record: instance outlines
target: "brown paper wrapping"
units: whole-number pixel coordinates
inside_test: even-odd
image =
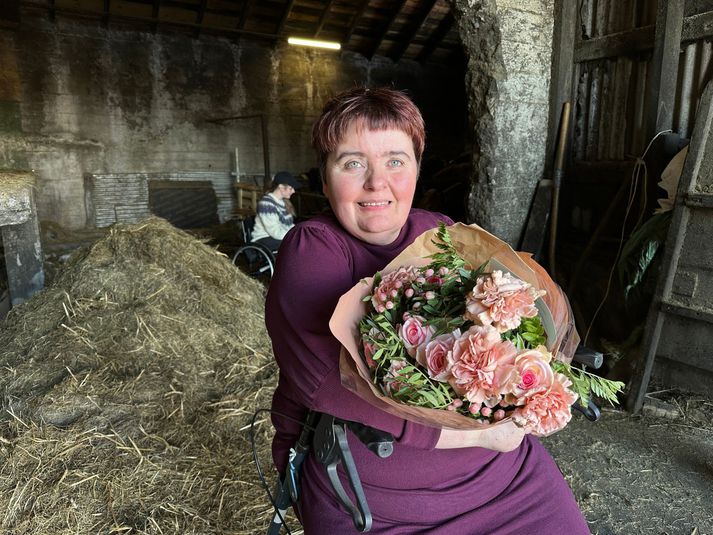
[[[360,342],[359,323],[369,309],[369,304],[362,299],[371,293],[373,276],[362,280],[341,297],[330,320],[330,330],[341,343],[340,368],[342,384],[374,406],[398,417],[433,427],[457,429],[479,429],[497,424],[482,424],[469,417],[445,410],[416,407],[403,404],[383,395],[372,382],[369,370],[359,353]],[[476,268],[493,258],[516,276],[547,293],[542,298],[553,318],[556,333],[555,340],[548,340],[548,349],[561,360],[570,361],[579,342],[579,337],[574,326],[573,316],[567,299],[563,292],[542,267],[534,261],[528,253],[516,252],[506,243],[476,225],[456,224],[448,228],[453,244],[471,269]],[[439,251],[433,243],[438,229],[431,229],[420,236],[407,248],[383,269],[381,273],[387,273],[404,266],[424,266],[430,263],[428,256]],[[504,423],[510,419],[506,418],[499,423]]]

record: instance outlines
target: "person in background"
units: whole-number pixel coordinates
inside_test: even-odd
[[[483,430],[454,430],[429,427],[380,411],[341,384],[339,367],[340,344],[330,333],[329,320],[339,298],[363,277],[374,275],[424,231],[452,221],[442,214],[411,208],[426,139],[423,119],[413,101],[396,90],[356,88],[330,99],[313,129],[313,143],[319,158],[323,189],[333,211],[296,225],[283,241],[266,302],[266,323],[279,369],[279,383],[273,397],[273,458],[278,471],[284,474],[290,451],[298,438],[307,410],[323,412],[391,433],[395,440],[393,454],[387,459],[378,458],[350,433],[350,446],[373,517],[373,535],[511,535],[583,535],[591,533],[562,474],[539,440],[510,422]],[[339,505],[325,469],[313,455],[308,455],[302,467],[299,517],[306,535],[327,535],[356,533],[350,515]]]
[[[273,179],[273,190],[265,194],[259,201],[257,205],[254,229],[252,235],[252,242],[259,243],[267,247],[272,251],[277,251],[283,238],[294,225],[294,209],[288,199],[302,186],[293,175],[286,171],[279,171]]]

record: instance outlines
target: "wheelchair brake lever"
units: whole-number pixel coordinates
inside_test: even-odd
[[[347,510],[351,516],[356,529],[360,532],[366,532],[371,529],[372,518],[348,443],[346,431],[346,423],[326,414],[323,414],[316,428],[314,438],[314,449],[317,459],[326,466],[330,482],[340,502]],[[343,464],[350,487],[356,499],[356,505],[351,501],[344,488],[338,475],[337,468],[340,462]]]

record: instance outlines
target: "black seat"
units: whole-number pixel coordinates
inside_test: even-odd
[[[241,220],[241,231],[243,244],[235,253],[232,259],[232,263],[242,271],[248,275],[259,280],[264,283],[268,283],[274,273],[275,262],[276,260],[275,253],[265,246],[259,243],[251,242],[255,221],[255,216],[251,215]]]

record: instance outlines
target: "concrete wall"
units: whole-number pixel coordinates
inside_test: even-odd
[[[451,2],[468,60],[466,80],[474,142],[474,180],[469,201],[469,218],[515,246],[525,224],[536,182],[541,178],[544,170],[549,104],[549,84],[551,68],[554,0],[452,0]]]
[[[240,150],[240,173],[259,174],[263,172],[262,138],[259,119],[242,119],[215,123],[210,120],[244,115],[263,114],[267,116],[271,172],[284,169],[300,173],[315,165],[309,142],[310,127],[327,97],[354,84],[389,85],[408,90],[424,112],[429,131],[429,146],[449,158],[463,151],[463,71],[438,67],[427,71],[414,62],[394,63],[378,57],[370,61],[356,54],[321,52],[282,46],[272,47],[215,37],[144,33],[130,30],[104,29],[94,22],[24,17],[19,28],[0,30],[0,169],[33,169],[38,177],[37,206],[41,219],[51,220],[71,229],[88,224],[84,203],[84,174],[89,173],[114,173],[204,171],[230,171],[235,146]]]

